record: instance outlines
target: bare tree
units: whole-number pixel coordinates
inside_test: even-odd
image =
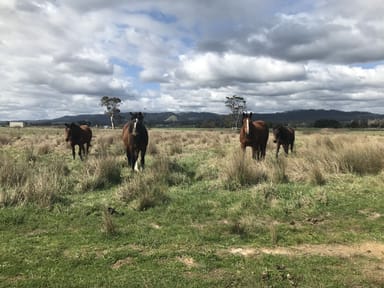
[[[232,114],[232,118],[234,126],[237,130],[239,124],[240,116],[246,109],[246,101],[243,97],[235,95],[231,96],[227,96],[226,98],[225,105],[231,110]]]
[[[121,103],[122,102],[120,98],[116,97],[112,97],[104,96],[101,98],[100,105],[105,107],[106,108],[105,115],[106,113],[109,117],[111,122],[111,126],[113,130],[115,127],[115,119],[119,117],[120,115],[120,111],[119,107]]]

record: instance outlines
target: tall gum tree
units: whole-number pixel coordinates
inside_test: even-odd
[[[246,109],[246,101],[243,97],[235,95],[231,96],[226,96],[225,106],[229,108],[231,110],[234,127],[237,129],[238,127],[240,116]]]
[[[118,116],[120,112],[120,109],[119,109],[121,102],[122,102],[120,98],[116,97],[103,96],[101,99],[100,104],[101,106],[105,107],[105,114],[107,114],[109,116],[111,124],[112,129],[115,129],[115,120]]]

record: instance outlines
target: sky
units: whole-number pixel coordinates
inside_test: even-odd
[[[364,111],[384,114],[384,3],[380,0],[147,0],[0,0],[0,121],[50,119],[70,115],[104,113],[104,108],[100,104],[101,96],[118,97],[122,100],[121,111],[165,112],[210,112],[224,114],[231,113],[224,103],[227,97],[235,95],[245,98],[248,110],[259,114],[304,109],[335,109],[345,111]]]

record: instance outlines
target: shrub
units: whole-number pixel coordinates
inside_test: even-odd
[[[1,192],[1,203],[4,205],[14,205],[32,203],[42,207],[48,207],[57,201],[59,197],[72,187],[71,181],[68,181],[69,169],[62,161],[38,162],[32,164],[29,162],[25,162],[24,157],[17,159],[11,159],[15,162],[11,166],[7,160],[2,159],[3,164],[0,169],[1,177],[0,194]]]
[[[323,174],[318,166],[313,166],[311,170],[310,169],[309,177],[310,183],[314,184],[315,185],[323,185],[327,182],[326,181],[323,175]]]
[[[84,163],[83,172],[82,174],[83,178],[79,183],[81,192],[85,192],[91,190],[95,190],[107,187],[113,184],[120,184],[122,179],[121,174],[122,166],[115,158],[109,157],[107,158],[99,158],[91,159]]]
[[[147,149],[147,153],[150,155],[155,155],[159,154],[159,150],[156,144],[157,143],[150,141],[152,142],[149,142]]]
[[[339,160],[342,171],[347,172],[355,173],[360,175],[369,174],[378,174],[384,167],[384,162],[382,156],[384,152],[384,148],[374,143],[357,143],[352,146],[347,148],[340,152]]]
[[[181,144],[182,143],[176,142],[172,143],[169,147],[169,151],[170,155],[181,154],[182,154],[183,150],[183,148]]]
[[[273,160],[269,162],[271,166],[270,168],[271,178],[274,183],[287,183],[288,181],[288,177],[286,172],[287,168],[287,162],[286,157],[280,157],[278,158]]]
[[[7,135],[0,135],[0,146],[10,144],[12,142],[12,138]]]
[[[134,174],[131,178],[126,180],[120,187],[118,192],[120,199],[126,202],[130,202],[136,200],[136,209],[140,211],[146,210],[150,208],[167,202],[169,198],[166,194],[167,187],[163,181],[159,178],[150,173],[146,174]]]
[[[108,236],[113,236],[117,234],[117,228],[112,219],[112,215],[109,213],[108,209],[104,209],[103,214],[102,231]]]
[[[268,179],[267,174],[262,163],[250,158],[246,155],[239,154],[241,155],[233,155],[232,158],[224,169],[224,182],[228,189],[234,190],[239,187],[251,185],[260,183]]]

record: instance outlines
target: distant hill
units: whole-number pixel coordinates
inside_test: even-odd
[[[326,110],[318,109],[320,110],[311,109],[309,110],[295,110],[284,112],[273,113],[265,114],[260,113],[254,114],[253,119],[262,119],[265,121],[275,123],[312,123],[318,120],[325,119],[338,121],[343,122],[355,120],[362,120],[379,119],[384,118],[384,115],[365,112],[355,111],[351,112],[347,112],[336,110]]]
[[[343,123],[359,120],[384,119],[384,115],[357,111],[347,112],[336,110],[296,110],[284,112],[272,113],[253,113],[253,120],[261,119],[270,123],[278,123],[296,125],[312,125],[315,121],[324,119],[331,120],[335,120]],[[225,115],[206,112],[183,112],[179,113],[173,112],[160,112],[156,113],[145,113],[145,122],[148,126],[155,127],[180,126],[201,127],[230,127],[231,123],[231,118],[229,114]],[[59,118],[46,120],[24,121],[33,125],[61,125],[65,123],[78,122],[82,122],[86,121],[91,123],[92,126],[97,125],[101,126],[110,125],[109,118],[104,114],[80,114],[82,115],[64,116]],[[125,123],[130,117],[130,113],[121,113],[121,119],[120,123]]]

